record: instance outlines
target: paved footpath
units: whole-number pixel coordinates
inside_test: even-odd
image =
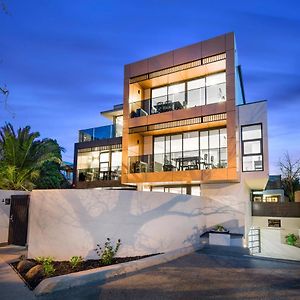
[[[23,247],[13,246],[8,246],[4,247],[0,247],[0,300],[31,300],[36,299],[31,291],[27,287],[23,281],[8,264],[8,263],[17,259],[18,257],[26,252]]]

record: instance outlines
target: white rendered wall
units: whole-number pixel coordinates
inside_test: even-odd
[[[7,190],[0,190],[0,243],[7,243],[8,241],[9,220],[10,212],[10,205],[5,205],[5,198],[10,198],[12,194],[13,195],[28,194],[28,192],[17,191]]]
[[[234,232],[242,232],[244,221],[243,204],[236,200],[239,196],[229,198],[224,197],[224,192],[231,189],[227,187],[217,195],[207,191],[204,197],[168,193],[86,189],[82,190],[59,190],[33,191],[31,195],[29,221],[28,252],[29,257],[44,256],[52,256],[59,260],[68,259],[74,255],[80,255],[86,258],[96,258],[94,250],[97,243],[103,244],[108,236],[115,241],[119,238],[123,241],[118,256],[132,256],[163,252],[191,245],[199,245],[200,235],[206,228],[222,223]]]
[[[269,177],[269,163],[268,140],[268,131],[267,108],[267,101],[262,101],[260,102],[249,103],[246,105],[242,105],[238,106],[239,131],[238,134],[240,141],[241,130],[241,126],[245,125],[249,125],[253,124],[262,123],[263,133],[263,156],[264,170],[255,172],[242,172],[242,180],[246,182],[251,189],[264,189]],[[241,149],[239,151],[241,155],[240,160],[241,171],[242,169],[242,154]]]
[[[230,232],[244,234],[245,230],[249,223],[248,218],[249,220],[248,213],[249,215],[248,208],[250,191],[247,186],[241,183],[226,183],[222,184],[201,184],[201,198],[205,200],[206,214],[206,225],[209,230],[217,224],[219,224],[230,230]]]
[[[285,231],[279,228],[260,228],[261,242],[261,253],[256,254],[254,255],[260,256],[276,258],[283,259],[300,260],[300,248],[293,246],[287,245],[285,242],[285,235],[286,235]]]

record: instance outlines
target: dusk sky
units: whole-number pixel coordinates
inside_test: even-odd
[[[216,36],[231,31],[235,32],[240,63],[242,67],[247,102],[268,99],[270,170],[271,175],[278,173],[277,164],[280,156],[287,150],[295,157],[300,158],[300,132],[299,127],[300,117],[300,1],[180,1],[172,0],[150,1],[50,0],[32,0],[22,1],[1,0],[0,3],[5,3],[9,13],[0,11],[1,40],[0,45],[0,87],[7,86],[10,92],[8,99],[8,109],[4,108],[4,97],[0,94],[0,125],[10,121],[15,127],[30,125],[33,131],[39,131],[42,137],[50,137],[58,140],[59,144],[66,149],[64,160],[72,162],[74,144],[78,138],[78,130],[109,124],[109,120],[100,116],[99,111],[110,109],[115,104],[122,103],[123,85],[123,68],[125,64]]]

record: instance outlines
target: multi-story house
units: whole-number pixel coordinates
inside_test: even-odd
[[[124,75],[124,98],[123,105],[115,106],[113,110],[101,113],[113,121],[113,125],[80,131],[80,142],[75,145],[75,187],[95,187],[130,186],[143,191],[181,193],[213,198],[218,201],[229,201],[243,204],[243,212],[251,218],[250,200],[251,190],[263,190],[268,180],[268,150],[266,101],[246,103],[240,64],[238,64],[234,33],[228,33],[221,36],[126,65]],[[236,226],[241,229],[251,224],[247,222]]]

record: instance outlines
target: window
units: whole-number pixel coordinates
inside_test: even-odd
[[[226,73],[224,72],[222,73],[216,74],[206,77],[206,85],[207,99],[206,104],[210,104],[215,103],[226,101]]]
[[[123,116],[116,116],[115,119],[115,137],[121,137],[123,132],[122,133],[123,129]]]
[[[263,145],[262,147],[263,142],[262,135],[262,124],[257,124],[253,125],[242,126],[242,158],[243,172],[252,171],[263,171]]]
[[[203,105],[205,105],[205,78],[200,78],[202,79],[198,79],[187,82],[187,107],[193,107]]]
[[[200,169],[221,168],[227,167],[227,135],[226,128],[206,131],[193,131],[180,134],[168,135],[158,137],[154,137],[154,171],[176,171]]]
[[[185,82],[174,84],[152,89],[152,104],[151,113],[160,113],[184,108],[188,108],[226,101],[226,72],[222,72],[215,74],[209,76],[191,80]]]
[[[182,103],[185,99],[185,83],[180,83],[182,84],[176,84],[169,86],[168,91],[168,101],[175,102],[179,101]]]

